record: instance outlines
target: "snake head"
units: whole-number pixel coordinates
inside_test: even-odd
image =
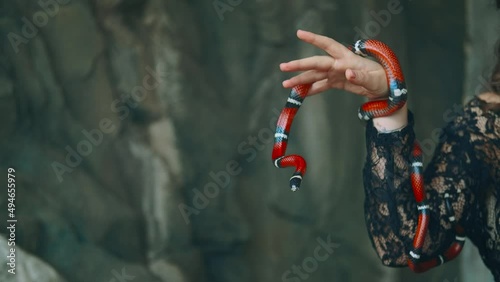
[[[302,181],[302,176],[298,174],[294,174],[290,179],[290,187],[293,192],[294,192],[300,189],[300,185]]]

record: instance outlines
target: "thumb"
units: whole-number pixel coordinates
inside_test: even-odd
[[[347,69],[345,73],[345,76],[348,81],[355,85],[362,86],[368,88],[369,84],[369,77],[365,72],[357,70]]]
[[[373,95],[381,97],[385,96],[388,92],[386,80],[382,79],[382,76],[386,74],[383,70],[379,72],[370,72],[359,70],[347,69],[345,72],[345,76],[348,83],[346,85],[351,85],[356,87],[360,87],[369,93],[368,95]]]

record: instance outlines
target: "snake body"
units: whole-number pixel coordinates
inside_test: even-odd
[[[423,164],[422,151],[417,141],[413,143],[410,159],[410,181],[418,212],[418,222],[411,250],[408,251],[408,266],[415,272],[422,272],[453,259],[460,253],[465,239],[463,227],[455,223],[454,212],[448,197],[444,196],[449,221],[455,226],[455,240],[444,253],[426,260],[422,259],[422,251],[429,224],[429,206],[426,202],[423,175]],[[407,100],[407,92],[404,76],[398,60],[393,51],[385,44],[376,40],[359,40],[348,49],[361,56],[370,56],[376,59],[384,68],[390,93],[388,99],[372,101],[363,104],[358,111],[358,118],[366,121],[378,117],[389,116],[403,107]],[[286,104],[281,113],[277,123],[272,158],[274,165],[279,168],[290,167],[295,167],[295,171],[290,179],[290,187],[293,192],[299,189],[306,170],[306,162],[301,155],[285,155],[292,123],[295,116],[311,88],[311,84],[302,84],[294,87],[290,93]]]
[[[302,156],[296,155],[291,155],[285,156],[290,129],[294,118],[311,87],[311,84],[306,84],[302,85],[299,85],[293,88],[281,113],[278,120],[276,129],[274,145],[272,153],[272,159],[275,166],[279,168],[294,166],[296,167],[295,172],[290,179],[290,186],[292,191],[297,191],[300,187],[301,182],[306,170],[306,162]]]

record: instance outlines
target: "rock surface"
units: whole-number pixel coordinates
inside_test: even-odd
[[[7,282],[24,282],[28,281],[47,282],[66,282],[52,267],[35,256],[25,252],[22,248],[17,247],[15,253],[15,269],[8,266],[10,259],[6,256],[13,256],[10,252],[11,246],[8,245],[8,241],[4,236],[0,236],[0,281]]]
[[[305,155],[310,166],[301,191],[293,194],[287,188],[289,171],[276,170],[270,161],[274,126],[288,93],[280,84],[288,76],[277,69],[280,62],[323,53],[295,39],[295,30],[300,28],[322,33],[349,45],[362,33],[386,41],[399,55],[412,92],[419,95],[410,102],[417,118],[417,134],[423,141],[431,138],[434,129],[443,125],[442,114],[455,103],[461,103],[464,85],[456,82],[471,78],[462,65],[475,60],[461,49],[466,39],[465,2],[451,0],[404,2],[399,13],[391,15],[387,23],[379,23],[375,17],[387,9],[387,3],[373,1],[279,0],[252,1],[232,0],[199,1],[155,0],[23,0],[0,2],[0,34],[3,39],[0,60],[0,183],[5,183],[6,168],[16,168],[17,244],[20,255],[18,276],[7,276],[4,263],[0,269],[0,281],[119,281],[118,277],[144,282],[318,281],[452,281],[460,266],[455,262],[421,276],[405,270],[382,267],[372,248],[364,226],[361,170],[364,158],[364,129],[354,113],[363,100],[337,91],[307,99],[294,125],[289,151]],[[316,248],[326,241],[332,243],[328,258],[314,267],[308,266]],[[5,234],[6,197],[4,191],[0,196],[0,233]],[[298,265],[307,272],[300,276],[291,271]]]

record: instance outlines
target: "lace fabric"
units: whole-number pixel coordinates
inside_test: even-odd
[[[429,230],[424,244],[423,259],[440,254],[448,248],[454,239],[454,232],[446,214],[444,195],[450,194],[456,220],[465,228],[467,235],[478,248],[485,263],[493,273],[496,281],[500,281],[500,205],[498,198],[500,187],[500,117],[494,113],[481,110],[482,101],[475,97],[464,107],[464,111],[451,122],[444,127],[433,156],[424,173],[425,186],[430,212]],[[379,133],[372,122],[368,123],[366,131],[367,158],[363,172],[365,191],[365,216],[367,228],[374,248],[384,264],[390,266],[407,266],[407,253],[411,249],[418,219],[418,214],[410,182],[409,158],[415,137],[413,126],[413,116],[410,111],[408,115],[409,122],[407,126],[399,131],[388,133]]]

